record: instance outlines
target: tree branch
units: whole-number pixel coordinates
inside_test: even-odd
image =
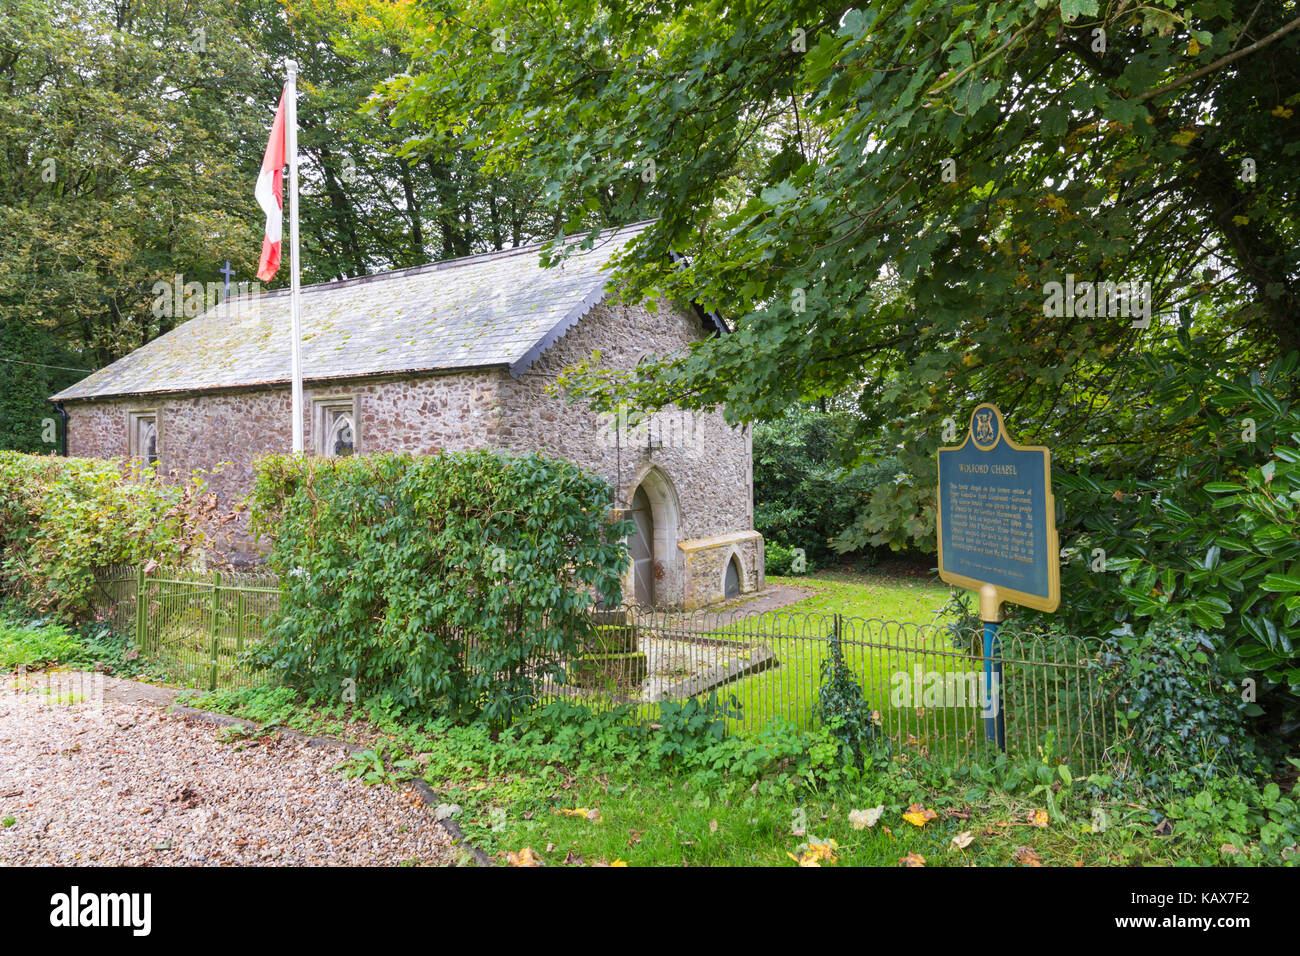
[[[1300,18],[1297,18],[1264,38],[1242,49],[1229,54],[1186,76],[1143,94],[1131,101],[1136,103],[1145,101],[1193,81],[1270,44],[1300,26]]]

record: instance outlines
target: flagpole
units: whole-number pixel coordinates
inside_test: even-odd
[[[303,399],[301,359],[300,275],[299,242],[297,130],[296,107],[296,84],[297,62],[289,58],[286,62],[286,87],[285,92],[286,114],[286,149],[289,168],[289,192],[292,354],[291,364],[292,386],[292,437],[294,454],[303,452]]]

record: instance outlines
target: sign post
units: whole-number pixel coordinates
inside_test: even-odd
[[[996,745],[999,750],[1005,750],[1005,721],[1001,698],[1002,676],[1001,650],[997,635],[1002,616],[995,589],[990,585],[985,585],[980,592],[981,616],[983,623],[984,703],[985,738]]]
[[[983,629],[984,697],[983,704],[986,740],[1005,750],[1005,719],[1001,704],[1002,664],[998,628],[1003,618],[1001,604],[1008,602],[1050,612],[1060,605],[1059,548],[1050,483],[1050,451],[1044,446],[1019,446],[1008,436],[1000,410],[985,402],[974,410],[966,440],[959,446],[939,448],[937,534],[940,578],[947,583],[977,592]]]

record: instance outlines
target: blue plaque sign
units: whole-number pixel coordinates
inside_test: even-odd
[[[1053,612],[1060,602],[1059,545],[1054,520],[1054,502],[1050,486],[1050,452],[1045,446],[1023,447],[1014,443],[1007,434],[1000,410],[987,402],[974,409],[968,434],[962,445],[938,449],[938,545],[940,577],[947,583],[979,592],[991,584],[998,600]]]

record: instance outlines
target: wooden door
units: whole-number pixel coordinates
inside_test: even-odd
[[[653,605],[655,597],[654,554],[654,536],[653,517],[647,495],[643,488],[638,488],[632,500],[632,507],[627,516],[635,523],[635,530],[629,538],[628,547],[633,562],[634,590],[633,598],[636,603],[648,606]]]

